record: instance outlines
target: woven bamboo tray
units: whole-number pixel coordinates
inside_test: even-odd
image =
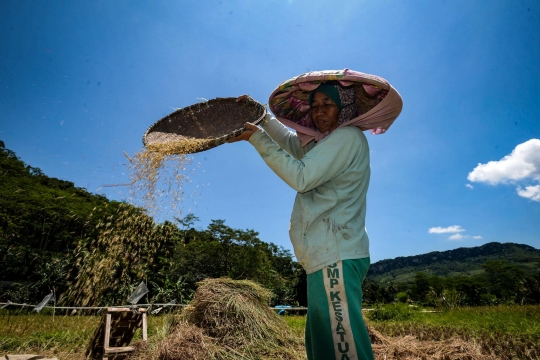
[[[143,144],[147,147],[151,144],[184,141],[191,139],[204,139],[208,141],[198,148],[193,153],[207,150],[225,143],[229,139],[239,136],[243,132],[245,121],[257,124],[263,120],[267,112],[265,106],[250,98],[246,98],[237,103],[237,98],[217,98],[179,109],[156,122],[148,128],[143,137]]]

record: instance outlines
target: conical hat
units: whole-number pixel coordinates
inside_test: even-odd
[[[323,83],[330,81],[337,81],[344,87],[354,86],[356,99],[355,106],[359,115],[355,118],[340,125],[339,127],[354,125],[364,131],[369,130],[376,134],[383,133],[391,126],[402,110],[403,102],[398,92],[384,79],[380,77],[351,70],[345,69],[343,70],[334,70],[316,71],[303,74],[283,82],[271,94],[269,100],[269,107],[279,121],[285,125],[296,130],[297,134],[304,145],[314,139],[318,141],[329,134],[318,132],[310,116],[308,97],[310,93]]]

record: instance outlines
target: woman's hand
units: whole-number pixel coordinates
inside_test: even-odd
[[[249,141],[250,138],[252,134],[259,130],[259,127],[251,123],[247,122],[244,124],[245,128],[244,131],[237,137],[236,138],[232,138],[226,141],[229,143],[235,142],[243,140]]]
[[[260,129],[255,125],[251,123],[248,122],[244,124],[245,128],[244,130],[238,137],[227,140],[228,143],[236,142],[239,141],[244,140],[248,141],[252,134],[258,130]],[[245,99],[250,99],[249,95],[245,94],[240,96],[239,96],[235,102],[239,102]]]
[[[247,98],[247,99],[251,99],[252,100],[249,95],[245,94],[240,96],[236,99],[236,102],[239,102]]]

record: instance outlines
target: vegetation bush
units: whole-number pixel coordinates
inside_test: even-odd
[[[404,321],[412,319],[416,310],[405,304],[399,303],[395,304],[383,304],[385,305],[377,304],[372,311],[367,312],[367,316],[369,320],[376,321]]]
[[[516,266],[505,261],[489,261],[481,265],[485,272],[472,276],[463,275],[451,277],[444,277],[427,274],[423,272],[416,273],[412,282],[385,283],[367,278],[364,282],[363,287],[364,301],[369,304],[382,303],[389,303],[397,300],[401,302],[411,300],[417,303],[442,309],[451,309],[460,306],[480,306],[506,304],[540,304],[540,271],[533,272],[528,275],[519,270]]]
[[[408,294],[405,292],[399,292],[396,296],[397,300],[402,303],[407,303],[408,301]]]

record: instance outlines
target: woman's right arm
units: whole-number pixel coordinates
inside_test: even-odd
[[[268,166],[283,180],[294,189],[301,193],[309,191],[327,182],[343,172],[348,167],[361,151],[368,151],[367,140],[363,145],[360,129],[350,127],[335,130],[332,134],[324,139],[300,160],[295,159],[271,139],[267,133],[259,129],[252,134],[249,141],[254,146]]]

